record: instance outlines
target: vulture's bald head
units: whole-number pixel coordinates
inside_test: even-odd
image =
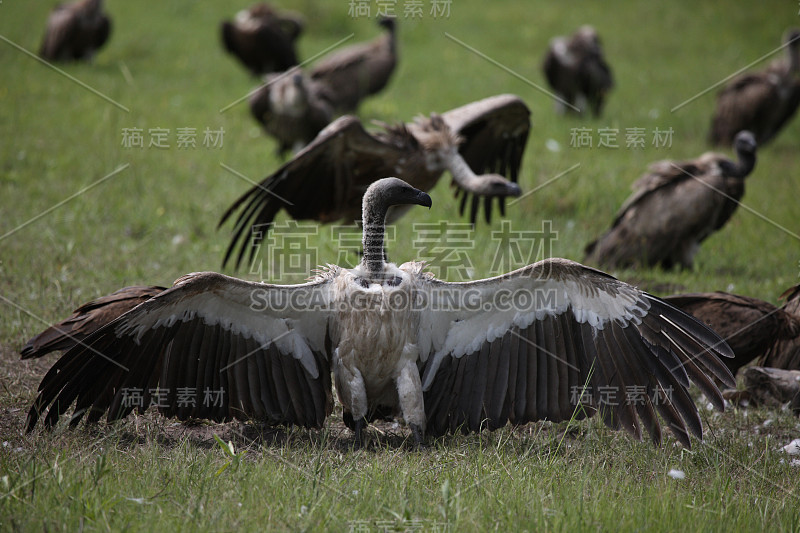
[[[393,177],[378,180],[372,183],[366,191],[363,197],[363,213],[374,212],[381,212],[385,213],[388,208],[394,205],[422,205],[430,208],[432,205],[432,200],[428,194],[413,187],[401,179]]]

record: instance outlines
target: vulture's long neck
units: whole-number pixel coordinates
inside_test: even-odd
[[[87,15],[95,15],[99,14],[102,8],[102,0],[89,0],[82,5]]]
[[[789,45],[787,50],[788,56],[788,65],[787,74],[790,76],[796,75],[800,73],[800,42],[797,40],[793,40]],[[800,37],[796,38],[800,40]]]
[[[470,190],[476,187],[479,183],[480,179],[469,166],[460,154],[454,150],[448,161],[448,167],[455,181],[464,188]]]
[[[388,34],[388,39],[389,49],[392,55],[396,54],[396,29],[394,25],[388,29],[389,36]]]
[[[385,220],[388,208],[385,202],[375,194],[366,194],[363,199],[362,210],[363,236],[362,235],[363,255],[362,263],[371,277],[380,277],[384,271],[384,242]]]
[[[754,167],[756,162],[756,156],[754,151],[737,150],[738,161],[730,175],[737,178],[744,178],[750,174]]]

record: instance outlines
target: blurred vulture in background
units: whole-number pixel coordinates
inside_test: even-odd
[[[716,110],[713,116],[709,139],[712,144],[728,146],[740,130],[752,131],[758,144],[762,147],[774,137],[788,122],[794,115],[800,103],[800,30],[792,29],[785,34],[784,41],[786,50],[785,57],[774,61],[764,71],[744,74],[733,79],[718,93]]]
[[[82,0],[68,4],[59,4],[51,12],[48,18],[46,30],[39,54],[44,59],[52,61],[65,61],[87,59],[91,59],[96,51],[108,40],[111,29],[111,20],[103,11],[102,0]]]
[[[761,363],[761,366],[779,368],[787,370],[800,370],[800,334],[794,335],[796,336],[779,338],[766,355]],[[785,302],[782,308],[786,313],[792,316],[798,321],[800,321],[800,285],[795,285],[782,294],[780,298],[785,298]]]
[[[59,323],[53,325],[30,340],[21,350],[22,359],[35,358],[54,351],[65,351],[80,343],[95,331],[141,303],[164,291],[166,287],[152,286],[132,286],[123,288],[109,295],[98,298],[77,308],[70,317]]]
[[[331,53],[318,62],[310,71],[310,78],[324,87],[326,100],[338,112],[351,112],[356,110],[361,100],[382,90],[389,81],[397,63],[396,19],[386,17],[379,19],[379,24],[387,32],[370,42],[352,45]]]
[[[395,35],[395,19],[383,18],[378,23],[389,31],[374,41],[351,46],[335,52],[324,58],[308,73],[298,67],[264,77],[264,84],[254,91],[250,98],[250,112],[268,134],[279,142],[278,153],[283,156],[290,150],[295,153],[312,141],[319,132],[330,123],[337,113],[355,111],[362,99],[383,89],[388,82],[397,62]]]
[[[762,362],[767,353],[771,353],[780,342],[800,340],[800,315],[795,315],[786,309],[778,307],[759,299],[722,292],[674,295],[664,298],[665,301],[702,321],[724,338],[734,352],[734,358],[723,360],[734,376],[738,369],[759,357]]]
[[[693,266],[693,258],[703,240],[724,226],[736,209],[744,193],[744,181],[754,167],[756,159],[756,143],[751,132],[744,131],[737,134],[734,146],[739,162],[733,162],[723,155],[709,152],[694,160],[682,162],[660,161],[650,166],[650,171],[633,184],[634,193],[624,202],[609,231],[586,247],[586,262],[610,268],[660,265],[667,270],[677,266],[688,269]]]
[[[267,134],[275,138],[279,142],[278,153],[282,156],[290,150],[295,153],[313,140],[322,129],[330,123],[333,117],[333,111],[328,101],[320,97],[320,88],[318,83],[311,79],[298,68],[283,73],[266,75],[264,79],[265,83],[250,96],[249,102],[251,114],[262,126]]]
[[[300,15],[289,12],[278,12],[266,3],[258,3],[245,10],[239,11],[233,21],[223,21],[221,25],[221,35],[225,49],[240,60],[244,66],[255,75],[284,71],[298,63],[295,48],[295,41],[303,30],[304,20]]]
[[[751,366],[743,369],[742,374],[743,389],[725,390],[724,397],[733,403],[750,406],[760,406],[778,410],[787,407],[796,415],[800,414],[800,370],[789,370],[771,367]]]
[[[542,66],[546,79],[554,91],[563,101],[557,101],[557,109],[561,112],[567,110],[583,112],[588,105],[595,117],[600,115],[608,92],[614,85],[611,70],[605,59],[598,34],[592,26],[584,25],[570,37],[556,37],[551,41]]]
[[[419,118],[413,123],[383,126],[383,131],[368,133],[358,118],[346,115],[329,124],[310,144],[272,174],[243,194],[223,215],[220,226],[237,212],[231,242],[225,254],[225,264],[237,248],[236,268],[240,265],[245,252],[249,247],[251,260],[261,239],[281,209],[297,220],[314,220],[324,223],[358,221],[361,214],[361,198],[369,185],[380,178],[396,175],[401,176],[415,187],[427,191],[434,187],[445,170],[449,170],[461,201],[461,214],[472,196],[470,219],[474,224],[482,198],[486,217],[489,222],[494,199],[498,198],[500,213],[504,214],[504,197],[520,195],[521,190],[516,184],[530,126],[530,111],[521,99],[513,95],[500,95],[481,100],[428,118]],[[388,222],[394,222],[406,211],[397,207],[390,212]]]
[[[796,325],[800,320],[800,284],[790,288],[781,295],[786,301],[776,314],[783,313],[795,321],[795,328],[789,331],[782,330],[768,342],[766,352],[757,359],[754,366],[747,367],[742,370],[743,390],[726,391],[725,398],[735,403],[742,403],[745,399],[752,405],[760,405],[778,409],[783,407],[788,403],[794,414],[800,414],[800,334]],[[770,316],[764,318],[772,320]]]
[[[321,428],[333,408],[333,382],[343,409],[343,421],[355,431],[355,446],[362,446],[365,426],[378,414],[401,415],[419,445],[427,435],[488,430],[545,419],[555,422],[583,418],[596,412],[611,429],[623,429],[639,441],[647,434],[656,445],[662,443],[661,419],[683,445],[690,448],[690,433],[702,439],[702,422],[687,388],[694,382],[720,411],[725,405],[713,377],[732,387],[734,379],[719,358],[731,356],[729,347],[710,328],[666,303],[608,275],[565,259],[549,259],[494,278],[458,283],[436,280],[418,261],[397,265],[384,262],[384,224],[390,207],[432,206],[431,196],[396,178],[384,178],[372,184],[363,196],[363,260],[353,270],[331,265],[304,285],[254,283],[210,272],[188,274],[159,294],[112,321],[63,355],[44,376],[26,421],[28,432],[44,417],[44,427],[53,427],[74,404],[70,423],[120,420],[137,408],[141,413],[155,403],[160,414],[181,419],[254,420],[264,424]],[[202,392],[200,397],[185,399],[186,390]]]

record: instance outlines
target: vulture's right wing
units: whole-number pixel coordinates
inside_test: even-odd
[[[28,416],[27,427],[30,431],[46,411],[45,426],[53,426],[74,402],[73,426],[86,414],[89,421],[97,421],[106,413],[109,421],[121,419],[136,408],[142,411],[153,404],[166,416],[220,420],[253,418],[268,424],[292,424],[319,428],[332,407],[328,329],[332,271],[312,282],[291,287],[252,283],[214,273],[189,274],[178,280],[175,285],[109,323],[63,355],[45,375]]]
[[[22,359],[40,357],[53,351],[69,349],[78,344],[91,334],[133,308],[164,291],[166,287],[152,286],[131,286],[120,289],[112,294],[98,298],[78,307],[70,317],[48,328],[40,334],[29,340],[21,350]]]
[[[324,222],[332,222],[348,217],[352,220],[360,219],[362,196],[368,186],[377,179],[387,176],[387,161],[395,160],[396,148],[375,138],[366,131],[355,116],[343,116],[329,125],[307,146],[275,172],[253,187],[232,204],[223,215],[219,224],[224,224],[235,212],[239,212],[234,224],[233,235],[225,254],[223,265],[227,263],[238,247],[235,266],[239,267],[245,253],[249,249],[249,260],[253,258],[259,241],[268,230],[279,211],[284,210],[296,220],[318,220]],[[262,230],[253,237],[255,229]]]

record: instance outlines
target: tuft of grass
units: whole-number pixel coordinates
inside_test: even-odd
[[[599,421],[554,425],[547,423],[477,435],[443,437],[414,452],[402,427],[372,427],[367,449],[351,451],[352,437],[335,414],[324,431],[266,430],[249,425],[183,425],[148,414],[112,426],[23,434],[24,417],[40,379],[56,358],[19,362],[17,352],[26,340],[85,301],[130,284],[168,284],[188,271],[219,270],[229,228],[217,229],[218,216],[251,185],[278,167],[274,141],[264,138],[242,102],[221,112],[258,84],[219,46],[218,23],[240,7],[180,1],[157,3],[107,1],[115,25],[111,40],[91,64],[62,65],[64,72],[106,96],[107,100],[0,41],[0,188],[3,205],[0,234],[0,522],[13,530],[67,529],[286,530],[588,530],[795,530],[800,528],[797,467],[776,450],[797,435],[800,425],[789,413],[733,409],[723,414],[703,412],[707,438],[684,451],[669,437],[661,450],[605,429]],[[408,121],[418,114],[446,110],[496,93],[517,93],[530,105],[532,125],[520,181],[528,195],[507,209],[510,231],[538,232],[532,241],[503,242],[501,219],[467,230],[470,236],[456,252],[465,269],[446,269],[452,256],[438,256],[415,240],[415,224],[463,223],[445,179],[433,191],[434,210],[414,210],[396,225],[388,254],[398,262],[427,255],[443,278],[487,276],[550,255],[582,260],[584,245],[605,230],[634,182],[653,160],[692,158],[709,149],[704,140],[714,102],[714,90],[672,112],[674,108],[777,46],[784,28],[797,23],[796,5],[769,0],[755,10],[682,0],[666,3],[576,1],[570,4],[500,0],[489,3],[452,2],[449,18],[404,19],[400,14],[400,67],[385,92],[365,102],[359,113],[364,120]],[[777,302],[777,296],[798,277],[797,143],[800,121],[796,121],[761,152],[742,203],[727,227],[703,244],[692,272],[620,271],[613,274],[655,292],[726,290]],[[602,119],[556,116],[552,101],[532,85],[501,70],[446,36],[465,42],[538,86],[544,84],[539,65],[550,38],[593,23],[602,37],[617,83]],[[322,5],[306,0],[285,5],[308,16],[308,30],[300,39],[300,57],[309,57],[353,32],[353,43],[379,34],[373,20],[347,16],[348,3]],[[49,5],[41,2],[0,2],[0,36],[28,50],[37,50]],[[307,242],[316,263],[358,261],[353,254],[342,256],[329,226],[313,226]],[[308,272],[279,270],[281,256],[261,252],[263,270],[239,273],[242,277],[291,283],[302,280]],[[628,128],[644,128],[647,138],[644,148],[625,148]],[[570,146],[576,128],[591,128],[593,148]],[[125,148],[123,131],[141,128],[146,147]],[[617,130],[617,148],[598,147],[599,129]],[[204,129],[224,130],[222,147],[203,146]],[[196,147],[178,147],[178,128],[195,128]],[[653,146],[654,129],[674,131],[670,146]],[[168,149],[147,146],[157,129],[167,130]],[[684,480],[668,476],[671,469],[684,471]],[[446,237],[430,246],[449,247]],[[544,228],[557,234],[543,241]]]

